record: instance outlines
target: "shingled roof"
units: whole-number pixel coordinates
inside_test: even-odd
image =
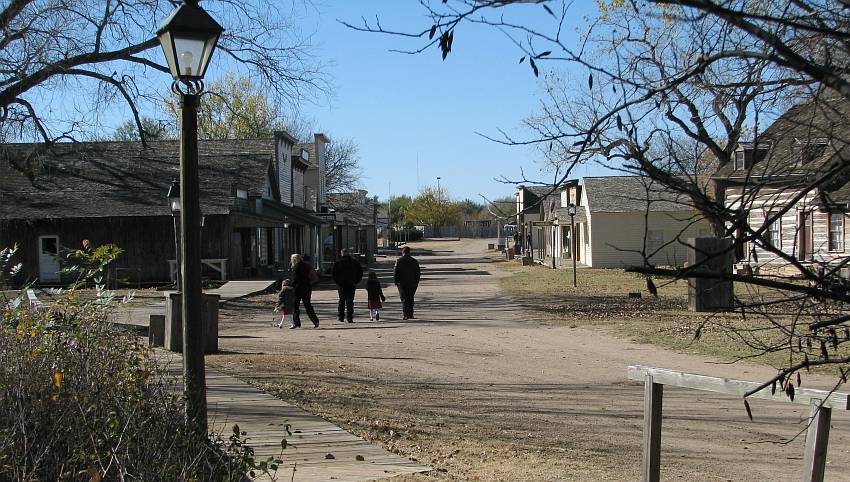
[[[0,144],[0,219],[33,219],[81,217],[150,216],[171,215],[165,197],[172,180],[179,178],[179,141],[154,141],[145,148],[138,142],[59,143],[49,147],[43,144]],[[261,196],[266,173],[273,174],[274,141],[270,139],[199,141],[199,166],[201,209],[205,215],[229,213],[234,203],[236,188],[246,190],[250,195]]]
[[[844,98],[818,99],[797,104],[784,113],[758,137],[758,147],[767,149],[763,159],[756,160],[749,169],[736,169],[734,160],[717,170],[714,177],[734,182],[806,182],[815,178],[826,169],[834,166],[836,162],[847,164],[850,159],[850,103]],[[739,148],[750,149],[756,147],[753,142],[746,143],[742,142]],[[831,188],[836,189],[844,185],[850,176],[842,176],[841,182]]]
[[[368,192],[364,190],[342,193],[328,193],[328,205],[336,211],[339,220],[339,215],[349,220],[349,222],[364,225],[375,225],[375,206],[376,202],[368,196]]]
[[[605,177],[584,177],[584,193],[591,213],[598,212],[620,213],[631,212],[644,212],[648,209],[651,212],[687,211],[692,209],[686,196],[667,190],[661,185],[644,176],[609,176]]]

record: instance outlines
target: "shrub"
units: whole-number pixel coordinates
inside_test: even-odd
[[[255,463],[252,449],[245,445],[237,426],[226,440],[220,433],[205,437],[186,425],[182,402],[175,390],[180,387],[165,375],[150,351],[132,334],[114,329],[107,320],[113,294],[99,287],[93,300],[85,301],[76,289],[60,293],[49,312],[31,310],[18,300],[7,300],[0,295],[0,464],[0,480],[238,480],[253,469],[274,470],[278,461]]]

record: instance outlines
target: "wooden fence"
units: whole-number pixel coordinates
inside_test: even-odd
[[[630,380],[645,382],[643,445],[642,480],[646,482],[656,482],[660,480],[661,438],[663,386],[667,385],[742,397],[749,391],[757,388],[760,384],[753,382],[691,374],[665,369],[640,366],[628,366],[628,376]],[[831,413],[833,408],[844,410],[850,409],[850,394],[800,388],[796,389],[793,401],[788,398],[783,391],[779,390],[775,393],[767,388],[746,397],[810,405],[811,420],[806,435],[803,476],[803,482],[822,482],[824,477]]]

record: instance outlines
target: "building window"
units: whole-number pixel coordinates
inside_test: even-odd
[[[828,240],[828,251],[843,251],[844,249],[843,245],[844,233],[844,214],[840,212],[828,212],[828,231],[829,235]]]
[[[776,220],[768,226],[766,234],[767,234],[766,239],[768,246],[770,246],[778,249],[781,248],[781,218],[777,218]],[[767,219],[770,219],[779,214],[772,211],[767,213]]]
[[[660,230],[647,230],[646,250],[650,252],[654,252],[658,250],[663,246],[664,242],[664,232]]]
[[[751,169],[752,165],[764,159],[767,155],[768,149],[764,147],[755,148],[753,147],[745,147],[735,152],[734,163],[735,170],[746,170]]]

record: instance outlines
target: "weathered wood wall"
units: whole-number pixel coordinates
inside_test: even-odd
[[[811,226],[810,240],[813,260],[817,262],[835,262],[844,259],[847,255],[848,215],[844,215],[844,238],[841,249],[832,251],[828,250],[828,212],[817,209],[815,205],[817,198],[817,192],[809,192],[784,213],[779,221],[779,227],[781,238],[779,247],[782,252],[796,258],[799,252],[798,225],[800,211],[810,212]],[[783,210],[800,193],[799,189],[791,187],[763,187],[743,191],[740,187],[730,188],[726,190],[727,204],[733,209],[737,209],[742,201],[749,212],[749,223],[756,230],[766,222],[768,212]],[[748,262],[759,265],[784,265],[788,262],[770,251],[749,245],[745,257]]]
[[[16,282],[37,279],[39,270],[38,236],[55,235],[59,237],[60,246],[65,250],[79,249],[85,239],[92,245],[114,244],[124,250],[112,267],[112,271],[118,278],[126,278],[130,284],[165,281],[169,280],[168,259],[175,259],[175,243],[173,219],[169,216],[143,217],[71,218],[28,221],[22,220],[0,221],[0,246],[19,245],[16,261],[23,263],[22,273]],[[229,258],[229,223],[227,215],[207,216],[202,233],[202,258]]]

